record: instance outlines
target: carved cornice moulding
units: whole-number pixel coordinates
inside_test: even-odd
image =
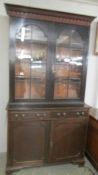
[[[75,24],[83,26],[89,26],[91,22],[91,21],[95,18],[90,16],[78,15],[69,13],[61,12],[56,11],[48,10],[41,9],[28,7],[13,5],[9,4],[5,4],[7,11],[8,15],[14,17],[18,17],[32,19],[48,21],[56,22],[60,23]]]

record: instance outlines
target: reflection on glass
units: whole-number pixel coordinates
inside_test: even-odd
[[[28,43],[25,44],[21,43],[17,43],[16,46],[16,57],[21,60],[24,59],[29,59],[33,62],[39,63],[44,62],[46,61],[47,51],[47,46],[42,44],[32,44],[32,45]]]
[[[27,26],[29,25],[25,26],[22,26],[20,30],[16,33],[16,39],[18,39],[22,42],[24,42],[26,40],[30,40],[43,41],[47,41],[47,39],[44,34],[39,27],[38,27],[34,25]]]
[[[65,63],[69,61],[70,51],[71,50],[63,47],[56,47],[56,61],[60,63],[61,61],[61,63],[65,62]]]
[[[68,86],[67,81],[56,80],[55,82],[54,89],[54,98],[57,99],[63,99],[67,97],[68,90]]]
[[[39,81],[32,81],[31,84],[31,98],[34,99],[38,99],[45,98],[45,81],[43,80]]]
[[[81,55],[83,55],[83,51],[81,50],[72,50],[71,52],[70,67],[69,77],[73,78],[71,77],[76,78],[80,78],[82,70],[82,66],[83,62],[82,64],[83,60],[83,56]]]
[[[21,27],[21,28],[16,34],[16,39],[19,39],[22,43],[24,40],[28,40],[31,39],[31,26],[25,26]]]
[[[69,64],[66,64],[62,65],[55,65],[54,68],[54,73],[55,77],[68,77],[69,75]]]
[[[23,26],[16,34],[16,58],[21,59],[29,59],[33,62],[39,63],[44,62],[46,61],[47,53],[47,39],[44,33],[39,27],[32,25],[30,26]]]
[[[80,96],[80,82],[71,81],[70,79],[69,83],[68,94],[68,98],[79,98]]]
[[[16,45],[16,58],[21,59],[19,60],[26,59],[31,59],[32,57],[31,52],[32,48],[31,44],[27,43],[26,44],[24,43],[17,42]]]
[[[81,67],[82,69],[81,65],[76,65],[77,63],[76,62],[72,62],[71,64],[70,62],[70,69],[69,74],[69,78],[80,78],[81,76]],[[81,62],[81,64],[82,64],[82,63]]]
[[[32,60],[31,58],[32,62],[37,63],[41,63],[46,61],[47,53],[47,45],[39,44],[32,44],[32,51],[31,52],[32,56]]]
[[[81,49],[76,49],[78,50],[74,49],[74,51],[72,48],[71,53],[71,58],[78,60],[76,61],[81,61],[83,56],[83,50]]]
[[[38,40],[43,41],[47,41],[47,39],[41,29],[40,29],[36,26],[32,25],[32,35],[31,37],[33,40],[37,40],[40,41]]]
[[[30,77],[30,64],[29,63],[17,62],[15,65],[15,76],[20,77]]]
[[[74,29],[70,30],[64,30],[59,36],[57,40],[57,45],[60,45],[65,46],[63,45],[68,46],[77,46],[82,48],[84,43],[83,42],[83,41],[79,33]]]
[[[69,44],[70,40],[70,35],[69,30],[64,30],[58,38],[57,40],[57,44]]]
[[[71,45],[75,46],[76,45],[79,47],[83,47],[83,43],[84,44],[82,39],[79,33],[75,30],[71,30],[71,38],[70,39]]]
[[[26,80],[16,80],[15,83],[15,99],[26,99],[30,98],[30,82]]]
[[[80,82],[79,81],[69,80],[63,81],[65,80],[57,80],[55,81],[54,90],[54,98],[57,99],[65,99],[66,97],[66,99],[70,98],[71,99],[79,98],[80,96]]]
[[[31,76],[37,78],[38,77],[45,78],[46,73],[46,69],[45,65],[32,64],[31,67]]]

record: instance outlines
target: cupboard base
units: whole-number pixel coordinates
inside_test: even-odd
[[[80,158],[76,160],[67,161],[56,163],[52,163],[40,165],[39,164],[35,166],[35,165],[30,166],[32,165],[29,165],[25,166],[27,165],[23,166],[15,166],[7,167],[6,174],[7,175],[13,175],[13,173],[21,170],[24,169],[32,168],[46,166],[51,166],[65,164],[69,164],[70,163],[74,165],[78,165],[79,167],[84,166],[85,162],[84,158]]]
[[[86,143],[86,139],[88,122],[88,112],[89,108],[85,107],[68,107],[64,108],[60,107],[58,109],[56,108],[41,108],[26,110],[22,110],[16,109],[18,110],[10,109],[8,111],[8,153],[7,160],[8,164],[7,173],[8,174],[14,171],[16,171],[25,168],[40,166],[52,165],[68,163],[78,164],[79,166],[83,166],[84,164],[84,155]]]

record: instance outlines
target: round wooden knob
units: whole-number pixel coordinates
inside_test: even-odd
[[[79,116],[80,114],[80,112],[75,113]]]
[[[13,115],[16,117],[18,117],[18,114]]]
[[[66,116],[66,112],[64,112],[63,115]]]
[[[60,114],[62,113],[57,113],[58,116],[62,115]]]
[[[86,114],[84,113],[86,112],[82,112],[82,115]]]
[[[26,114],[22,114],[22,117],[26,116],[24,115]]]
[[[39,113],[36,114],[38,118],[40,115]]]

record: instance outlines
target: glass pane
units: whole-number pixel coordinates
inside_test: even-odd
[[[68,95],[68,86],[67,81],[60,80],[56,80],[54,86],[54,98],[57,99],[63,99],[67,97]]]
[[[41,77],[39,78],[45,78],[46,74],[46,66],[44,65],[32,64],[31,67],[31,76],[37,78]]]
[[[21,62],[16,62],[15,67],[15,76],[20,77],[30,77],[30,64],[29,63]]]
[[[26,58],[30,59],[34,62],[35,61],[40,63],[41,62],[46,60],[47,52],[47,39],[44,33],[39,27],[32,25],[30,26],[23,26],[16,34],[16,56],[18,59],[22,59]]]
[[[34,25],[28,25],[26,26],[22,26],[20,30],[16,33],[16,39],[21,40],[22,43],[24,40],[28,40],[43,41],[47,41],[47,39],[44,34],[42,30],[38,27]]]
[[[80,96],[80,82],[72,80],[74,81],[71,81],[70,79],[68,89],[68,98],[79,98]]]
[[[31,26],[22,26],[20,30],[16,33],[16,39],[18,39],[22,41],[31,39],[31,35],[32,31]]]
[[[76,61],[80,61],[78,62],[82,61],[83,57],[83,49],[75,49],[70,51],[72,52],[70,54],[72,59]]]
[[[69,76],[71,78],[81,78],[81,72],[82,68],[81,65],[77,65],[77,63],[70,63],[70,67]]]
[[[32,54],[31,49],[32,51],[32,45],[30,43],[18,42],[20,41],[16,42],[16,58],[20,59],[18,60],[27,59],[31,59],[32,58]]]
[[[20,42],[16,42],[16,58],[21,59],[19,60],[24,59],[29,59],[33,62],[39,63],[44,62],[46,61],[47,53],[47,44],[45,43],[46,44],[40,43],[34,43],[36,44],[32,43]]]
[[[72,99],[76,98],[80,98],[80,81],[68,80],[56,80],[54,86],[54,98],[57,99],[65,99],[68,98],[66,99],[70,98]]]
[[[32,25],[32,38],[31,36],[32,40],[39,41],[47,41],[47,39],[42,31],[39,27]]]
[[[31,84],[31,98],[34,99],[40,99],[45,98],[45,81],[43,80],[39,80],[41,81],[34,80],[36,81],[32,81]]]
[[[62,47],[56,47],[56,62],[63,63],[69,62],[70,52],[71,52],[70,49]]]
[[[60,44],[69,44],[70,40],[70,31],[68,30],[64,30],[60,35],[57,40],[57,44],[59,45]]]
[[[27,80],[15,80],[15,99],[26,99],[30,98],[30,82]]]
[[[57,64],[59,65],[54,65],[54,73],[55,77],[68,77],[69,75],[69,64],[67,63],[63,65],[61,65]]]
[[[36,44],[32,44],[32,49],[31,53],[32,57],[31,61],[34,63],[42,63],[46,61],[47,53],[47,45],[45,44],[38,44],[34,43]]]
[[[82,39],[80,35],[76,30],[72,30],[71,32],[71,36],[70,41],[71,41],[71,45],[75,46],[76,45],[78,47],[83,47],[83,43],[84,44]]]
[[[73,50],[71,51],[71,55],[70,66],[69,77],[74,78],[80,78],[81,76],[82,68],[83,62],[82,64],[83,60],[83,51],[81,50]]]

